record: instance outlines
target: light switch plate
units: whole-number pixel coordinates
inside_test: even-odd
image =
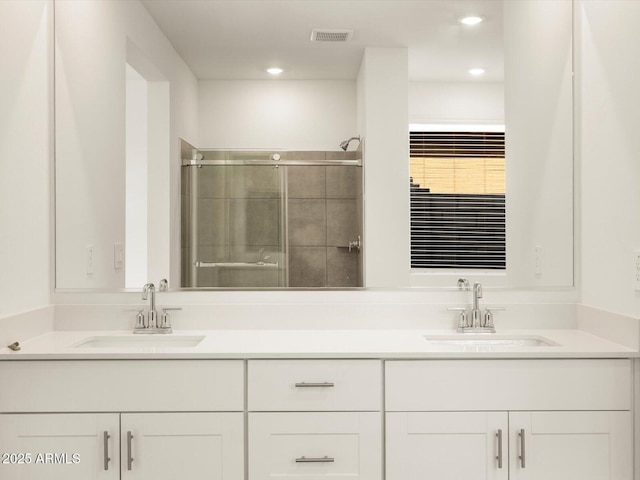
[[[536,278],[540,278],[542,277],[542,273],[543,251],[543,247],[539,245],[535,246],[535,276]]]
[[[124,247],[122,243],[115,243],[114,246],[114,269],[118,270],[123,268],[124,262]]]
[[[93,275],[94,271],[95,255],[95,247],[92,245],[87,245],[86,248],[86,274],[89,275]]]

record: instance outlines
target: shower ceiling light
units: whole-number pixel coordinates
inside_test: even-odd
[[[484,20],[484,17],[478,16],[466,16],[461,18],[457,21],[465,25],[471,26],[476,25],[480,23]]]
[[[282,68],[278,67],[271,67],[266,69],[266,72],[272,75],[279,75],[285,71]]]
[[[484,74],[485,72],[486,71],[482,68],[473,68],[468,70],[468,73],[474,76],[479,76]]]

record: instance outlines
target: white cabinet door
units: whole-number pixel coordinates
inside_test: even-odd
[[[317,480],[329,479],[336,480],[382,480],[382,431],[381,414],[377,412],[333,412],[295,413],[249,413],[249,480],[290,480],[294,479]]]
[[[140,414],[121,414],[122,480],[244,480],[244,430],[242,413],[140,413]]]
[[[506,480],[508,476],[508,415],[503,412],[395,412],[386,414],[386,480]]]
[[[511,479],[516,480],[632,480],[632,445],[631,416],[629,411],[586,411],[582,412],[543,412],[509,413],[511,458],[510,463]]]
[[[8,414],[0,416],[0,452],[2,456],[0,466],[0,479],[17,480],[119,480],[119,415],[115,414]]]

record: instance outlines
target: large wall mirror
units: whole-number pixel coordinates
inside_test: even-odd
[[[56,290],[139,290],[144,283],[168,277],[171,289],[218,288],[251,289],[268,288],[451,287],[459,276],[479,278],[491,285],[517,288],[573,286],[573,177],[572,0],[428,0],[129,0],[55,0]],[[400,127],[417,131],[505,131],[502,192],[504,265],[500,268],[411,268],[410,249],[413,238],[409,228],[373,239],[368,232],[384,232],[385,217],[373,205],[408,210],[410,191],[409,157],[387,159],[375,152],[385,139],[367,137],[360,113],[371,97],[371,83],[365,96],[361,79],[363,58],[369,49],[406,50],[406,75],[399,99],[408,98],[408,118]],[[368,177],[367,158],[378,169],[402,165],[407,174],[401,185],[390,176],[388,189]],[[385,251],[407,251],[399,276],[376,277],[374,266],[389,261]],[[425,179],[420,191],[442,195]],[[475,15],[481,22],[469,25],[460,20]],[[277,76],[266,72],[271,66],[285,70]],[[366,246],[376,240],[375,256]],[[483,68],[482,75],[469,74],[473,68]],[[387,75],[382,67],[369,75]]]

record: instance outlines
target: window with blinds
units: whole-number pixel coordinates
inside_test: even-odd
[[[410,133],[411,259],[411,267],[422,269],[506,269],[505,239],[505,157],[504,132],[484,132],[423,131]]]

